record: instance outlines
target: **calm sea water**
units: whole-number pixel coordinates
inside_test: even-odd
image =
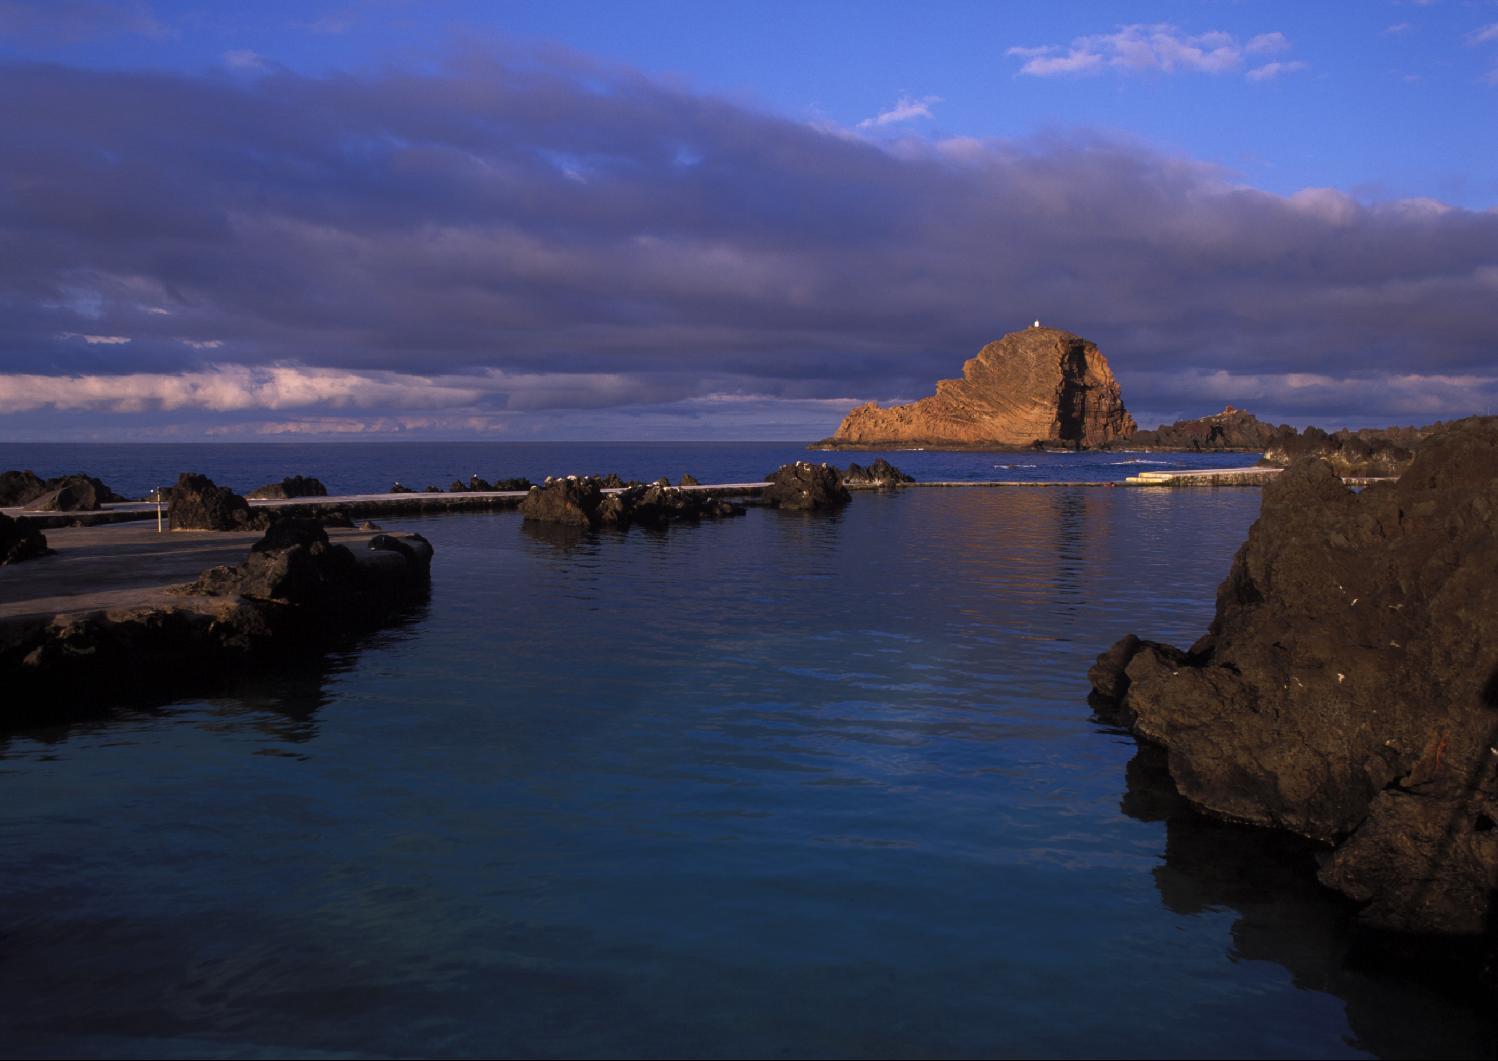
[[[1213,592],[1258,508],[1257,491],[935,490],[859,496],[839,515],[807,516],[756,510],[737,520],[567,539],[523,525],[515,513],[386,522],[425,533],[437,546],[431,599],[396,626],[314,668],[268,675],[225,696],[112,713],[97,722],[0,738],[0,1054],[19,1055],[980,1056],[1002,1054],[1153,1056],[1493,1056],[1493,1026],[1458,1004],[1350,961],[1347,910],[1311,880],[1313,852],[1294,842],[1191,817],[1161,784],[1154,761],[1089,712],[1085,668],[1123,631],[1189,643],[1210,620]]]
[[[1256,454],[1091,453],[955,453],[934,451],[815,453],[798,443],[289,443],[126,445],[0,443],[0,469],[31,468],[44,477],[84,470],[99,477],[126,496],[139,496],[174,481],[181,471],[196,471],[242,491],[294,474],[317,476],[335,495],[386,490],[396,481],[419,489],[430,484],[443,487],[476,474],[487,480],[524,477],[539,481],[548,475],[619,473],[623,477],[650,481],[664,474],[674,481],[687,471],[703,482],[757,482],[783,463],[799,460],[868,464],[882,455],[921,481],[957,480],[1096,481],[1121,479],[1142,469],[1251,466]]]

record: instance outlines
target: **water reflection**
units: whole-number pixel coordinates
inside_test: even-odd
[[[1126,790],[1119,808],[1132,819],[1165,823],[1163,862],[1153,873],[1163,906],[1176,914],[1190,918],[1213,910],[1230,909],[1236,916],[1231,932],[1233,961],[1272,961],[1287,969],[1300,989],[1329,993],[1344,1001],[1353,1044],[1379,1057],[1498,1057],[1498,1030],[1479,1004],[1467,1007],[1446,992],[1437,993],[1422,986],[1422,966],[1390,969],[1386,942],[1357,929],[1353,907],[1315,880],[1316,861],[1323,849],[1307,840],[1281,833],[1222,822],[1200,815],[1178,794],[1167,772],[1164,750],[1143,743],[1126,768]]]

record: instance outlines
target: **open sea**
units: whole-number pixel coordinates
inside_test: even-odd
[[[1498,1045],[1493,1018],[1362,956],[1346,905],[1314,882],[1315,849],[1292,839],[1195,817],[1170,790],[1154,756],[1091,711],[1086,668],[1125,632],[1187,645],[1207,628],[1216,590],[1260,505],[1256,489],[1151,491],[1064,488],[860,492],[843,512],[805,515],[753,509],[742,519],[576,536],[523,524],[516,512],[380,520],[427,536],[436,548],[431,596],[392,626],[314,664],[264,674],[215,697],[101,710],[96,721],[0,736],[0,1055],[20,1056],[974,1057],[1004,1055],[1172,1057],[1489,1057]],[[791,444],[406,444],[151,446],[0,445],[0,469],[86,470],[133,495],[195,469],[243,490],[294,473],[317,475],[334,493],[465,479],[593,472],[739,482],[797,458],[867,463],[878,454],[812,454]],[[918,479],[1114,479],[1141,467],[1249,465],[1251,456],[888,453]]]

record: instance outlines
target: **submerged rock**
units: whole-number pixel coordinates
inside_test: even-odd
[[[42,532],[24,521],[0,514],[0,565],[17,563],[49,554],[51,551]]]
[[[1136,734],[1165,746],[1174,783],[1193,804],[1218,816],[1288,830],[1333,846],[1319,874],[1323,882],[1360,902],[1366,923],[1398,931],[1475,935],[1490,931],[1498,892],[1498,418],[1465,420],[1425,440],[1403,478],[1354,492],[1319,458],[1300,459],[1264,489],[1262,511],[1219,591],[1211,629],[1188,653],[1128,637],[1101,656],[1090,677],[1098,692],[1118,699]]]
[[[287,477],[278,483],[268,484],[252,490],[245,496],[250,499],[283,499],[328,496],[328,491],[322,482],[315,477],[298,476]]]
[[[219,486],[205,475],[183,472],[171,492],[168,514],[172,530],[195,530],[238,531],[264,529],[270,521],[265,512],[254,512],[245,499],[228,488]]]
[[[812,464],[802,461],[782,466],[765,479],[769,485],[761,495],[762,500],[775,507],[787,510],[819,510],[839,507],[848,503],[851,498],[836,469],[826,463]]]
[[[883,408],[871,402],[851,411],[825,445],[832,447],[882,448],[890,446],[939,445],[1012,447],[1047,443],[1091,448],[1134,433],[1136,424],[1123,405],[1120,388],[1098,346],[1062,329],[1034,327],[1011,333],[987,345],[963,365],[962,379],[938,381],[935,394],[908,405]]]
[[[856,463],[851,463],[840,475],[842,481],[849,489],[887,489],[903,484],[915,482],[915,478],[904,473],[883,458],[879,458],[866,468]]]

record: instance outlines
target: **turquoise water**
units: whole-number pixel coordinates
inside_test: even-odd
[[[1126,631],[1186,644],[1206,628],[1215,588],[1258,508],[1257,491],[931,490],[860,496],[841,514],[814,517],[757,510],[733,521],[567,539],[523,524],[514,513],[386,522],[425,533],[438,549],[431,598],[398,625],[310,669],[269,675],[226,696],[111,713],[97,722],[0,740],[0,1054],[21,1055],[992,1056],[1493,1056],[1493,1027],[1459,1005],[1353,961],[1346,909],[1310,879],[1314,853],[1293,842],[1193,818],[1163,789],[1149,756],[1089,712],[1085,671],[1094,655]]]

